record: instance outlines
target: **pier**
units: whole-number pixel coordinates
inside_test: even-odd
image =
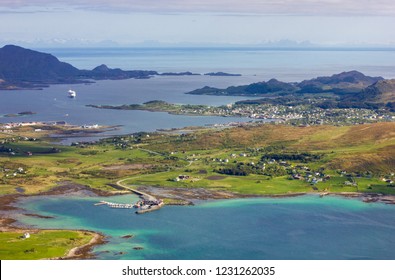
[[[138,209],[135,213],[137,214],[141,214],[158,210],[164,205],[163,201],[155,198],[154,196],[148,194],[137,190],[123,184],[123,182],[129,179],[130,178],[125,178],[127,179],[123,179],[116,182],[117,185],[134,193],[138,195],[141,199],[141,200],[137,202],[135,207]]]
[[[104,201],[100,201],[100,202],[93,205],[97,206],[102,205],[106,205],[110,207],[111,208],[129,209],[130,209],[134,208],[134,204],[126,204],[116,203]]]
[[[105,201],[101,201],[97,203],[94,204],[95,206],[106,205],[111,208],[128,209],[136,208],[135,214],[141,214],[158,210],[163,206],[164,206],[164,202],[160,199],[156,199],[156,198],[150,195],[129,187],[122,184],[123,180],[124,181],[128,179],[124,179],[117,182],[117,185],[134,193],[138,195],[139,196],[141,200],[140,200],[134,204],[128,204],[116,203]]]

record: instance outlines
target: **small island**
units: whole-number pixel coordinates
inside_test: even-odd
[[[3,115],[3,117],[20,117],[24,116],[35,115],[36,113],[37,112],[25,111],[24,112],[20,112],[15,114],[14,113],[8,114]]]
[[[186,72],[165,72],[158,75],[163,76],[196,76],[201,75],[197,73],[193,73],[188,71]]]
[[[206,73],[203,75],[210,76],[226,76],[224,77],[229,76],[243,76],[240,74],[234,74],[222,72],[209,72],[211,73]]]
[[[166,112],[170,114],[183,115],[193,115],[200,116],[198,115],[215,116],[221,116],[220,112],[217,112],[216,107],[211,107],[206,105],[202,105],[174,104],[159,100],[152,100],[154,101],[149,101],[142,104],[118,105],[87,105],[85,106],[100,109],[126,110],[139,110],[155,112]]]

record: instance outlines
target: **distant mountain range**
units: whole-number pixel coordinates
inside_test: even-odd
[[[149,40],[138,42],[130,42],[128,43],[109,40],[101,40],[101,41],[82,39],[59,38],[45,39],[27,40],[3,41],[0,37],[0,45],[8,44],[21,45],[26,47],[35,49],[40,48],[113,48],[249,48],[272,49],[394,49],[395,45],[392,43],[379,44],[363,43],[349,43],[327,44],[323,44],[307,41],[301,41],[286,39],[270,41],[272,40],[264,40],[260,42],[252,43],[235,43],[201,42],[190,42],[186,41],[182,42],[166,42],[154,40]]]

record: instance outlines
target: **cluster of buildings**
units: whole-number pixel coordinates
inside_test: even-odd
[[[0,126],[0,129],[11,129],[21,127],[28,126],[32,126],[43,125],[46,123],[40,122],[17,122],[15,123],[7,123]]]
[[[7,132],[3,130],[8,130],[8,132],[12,132],[12,129],[29,126],[39,126],[50,125],[59,126],[66,125],[68,124],[64,121],[60,121],[42,122],[37,122],[31,121],[33,122],[14,122],[10,123],[0,124],[0,130],[2,130],[2,132]],[[80,126],[80,128],[85,129],[97,129],[101,127],[97,124],[92,124],[94,125],[84,125]],[[36,131],[40,131],[40,129],[36,129]]]
[[[385,111],[378,111],[367,109],[350,108],[338,109],[324,109],[316,107],[310,108],[305,108],[303,113],[301,113],[302,118],[299,118],[299,122],[306,124],[315,125],[329,124],[342,125],[349,125],[367,123],[377,122],[382,121],[395,121],[395,115],[389,113]]]
[[[188,107],[181,109],[180,113],[185,114],[213,115],[226,116],[234,116],[247,117],[253,119],[266,119],[289,121],[291,120],[300,123],[312,125],[333,124],[355,124],[382,121],[395,121],[395,114],[382,110],[375,110],[356,108],[333,108],[325,109],[311,105],[302,105],[292,106],[265,104],[229,104],[225,106],[214,107],[210,106],[199,107],[198,109]]]

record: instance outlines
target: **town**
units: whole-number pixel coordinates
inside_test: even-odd
[[[313,101],[309,104],[302,104],[294,106],[271,104],[267,103],[261,104],[247,104],[243,103],[229,104],[222,106],[194,105],[186,105],[172,104],[162,101],[150,101],[141,105],[136,104],[116,106],[106,105],[87,105],[91,107],[102,109],[129,110],[142,110],[160,112],[167,112],[171,114],[186,115],[211,116],[238,117],[249,118],[253,120],[268,120],[280,123],[286,123],[292,125],[319,125],[323,124],[340,125],[349,125],[379,122],[390,122],[395,121],[395,113],[384,109],[345,108],[329,108],[325,109],[314,105]]]

